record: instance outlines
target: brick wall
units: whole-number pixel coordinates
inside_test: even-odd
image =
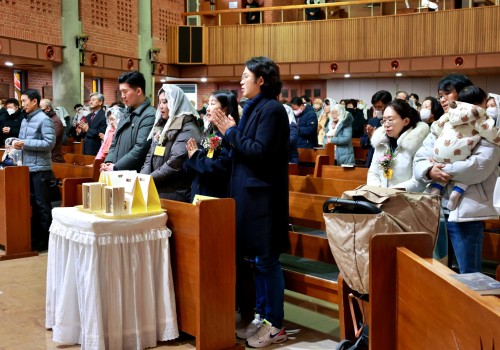
[[[27,88],[33,89],[37,89],[40,93],[43,97],[41,98],[48,97],[43,95],[43,89],[41,89],[45,86],[52,86],[52,73],[50,72],[28,71],[27,82]]]
[[[80,0],[80,15],[83,33],[88,35],[87,50],[91,52],[93,51],[113,54],[125,57],[137,58],[138,36],[138,0]]]
[[[212,93],[218,89],[217,84],[213,83],[202,83],[197,85],[197,95],[198,93],[197,109],[201,109],[203,105],[203,100],[204,98],[208,98]]]
[[[61,22],[61,0],[0,0],[0,36],[32,41],[56,45],[62,45]]]
[[[9,98],[14,97],[14,84],[13,79],[14,81],[13,75],[13,71],[8,69],[4,69],[0,68],[0,83],[3,84],[7,84],[9,85],[9,89],[8,96],[0,96],[2,98]]]
[[[167,26],[174,25],[184,25],[184,20],[180,14],[185,11],[184,0],[152,0],[151,10],[152,12],[151,19],[153,43],[153,46],[161,49],[159,57],[159,62],[166,62],[167,56],[166,36],[167,30]]]

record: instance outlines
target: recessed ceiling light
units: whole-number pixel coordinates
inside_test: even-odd
[[[203,77],[202,79],[201,77],[201,82],[203,83],[207,82],[207,78]]]
[[[351,75],[349,74],[345,74],[344,77],[346,78],[350,78]]]
[[[401,77],[403,74],[398,72],[399,73],[396,73],[397,78],[398,77]]]
[[[7,61],[6,63],[5,61],[5,66],[11,67],[14,66],[14,63],[13,63],[9,61]]]
[[[160,82],[165,83],[167,81],[165,79],[161,79]]]
[[[296,80],[299,80],[300,78],[300,76],[299,75],[295,75],[293,78]]]

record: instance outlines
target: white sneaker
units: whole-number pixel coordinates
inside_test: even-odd
[[[236,336],[241,339],[245,339],[245,340],[255,335],[258,331],[262,324],[263,320],[259,314],[255,314],[255,318],[254,319],[248,326],[244,328],[240,328],[236,330]]]
[[[247,339],[247,342],[250,347],[259,348],[267,347],[272,344],[284,342],[288,339],[287,334],[284,328],[280,329],[272,326],[272,324],[265,320],[262,323],[260,328],[257,333],[253,336]]]

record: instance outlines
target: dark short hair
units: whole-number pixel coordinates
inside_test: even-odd
[[[291,99],[290,104],[293,105],[301,106],[305,103],[304,102],[301,97],[296,96]]]
[[[409,118],[410,122],[407,126],[405,126],[401,132],[401,134],[407,130],[416,126],[421,119],[419,113],[404,100],[394,99],[387,104],[385,108],[392,107],[396,113],[400,115],[402,119]]]
[[[419,96],[415,93],[411,93],[409,97],[411,97],[409,98],[413,97],[418,101],[419,100]]]
[[[111,108],[115,106],[119,106],[120,108],[124,108],[126,107],[123,103],[119,101],[114,101],[116,102],[111,103],[110,108]]]
[[[260,87],[260,92],[265,96],[269,98],[277,98],[280,93],[283,84],[280,77],[280,71],[279,67],[275,62],[270,59],[266,57],[261,56],[259,57],[254,57],[249,60],[245,62],[245,66],[254,74],[256,78],[263,77],[264,83]]]
[[[74,105],[74,109],[75,111],[78,107],[79,108],[83,107],[83,105],[79,103]]]
[[[21,106],[20,105],[18,100],[14,98],[8,98],[4,103],[5,105],[9,104],[13,104],[17,107]]]
[[[305,103],[311,104],[311,100],[309,96],[305,95],[302,95],[301,98]]]
[[[392,98],[392,97],[391,93],[385,90],[381,90],[377,92],[372,96],[371,103],[373,106],[376,102],[380,101],[385,105],[386,105],[391,102]]]
[[[231,91],[227,90],[218,90],[212,93],[212,94],[217,100],[221,105],[222,108],[226,108],[226,114],[231,116],[238,125],[239,119],[238,102],[236,97]]]
[[[439,119],[445,112],[438,100],[435,97],[429,96],[423,100],[423,102],[427,100],[431,101],[431,113],[434,117],[435,120]]]
[[[145,94],[145,86],[146,84],[145,79],[143,74],[138,71],[129,71],[131,72],[126,72],[120,75],[118,79],[118,83],[120,84],[127,83],[130,87],[135,89],[140,88],[142,89],[143,94]]]
[[[40,92],[38,90],[34,89],[28,89],[22,92],[21,91],[21,95],[26,95],[30,100],[31,101],[35,99],[37,100],[37,105],[39,105],[41,98]]]
[[[475,105],[479,105],[484,103],[487,99],[487,95],[485,91],[477,86],[471,85],[472,86],[467,86],[465,87],[459,92],[458,97],[458,101],[469,103]]]
[[[455,74],[450,74],[444,77],[439,81],[438,86],[438,92],[441,91],[448,93],[454,90],[458,93],[465,87],[473,84],[466,75],[458,74],[453,73]]]

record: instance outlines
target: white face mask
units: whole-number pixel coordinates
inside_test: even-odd
[[[293,112],[295,116],[299,116],[302,112],[302,111],[299,107],[299,109],[293,111]]]
[[[488,107],[486,110],[486,114],[492,118],[496,118],[498,114],[498,108],[496,107]]]
[[[431,110],[426,108],[420,110],[420,116],[422,121],[425,122],[429,120],[431,116]]]
[[[364,110],[363,109],[366,107],[365,104],[359,104],[357,105],[358,109]]]
[[[376,110],[376,116],[378,119],[382,119],[383,116],[382,111]]]
[[[8,107],[7,111],[9,115],[11,115],[15,113],[16,111],[16,110],[9,108]]]

